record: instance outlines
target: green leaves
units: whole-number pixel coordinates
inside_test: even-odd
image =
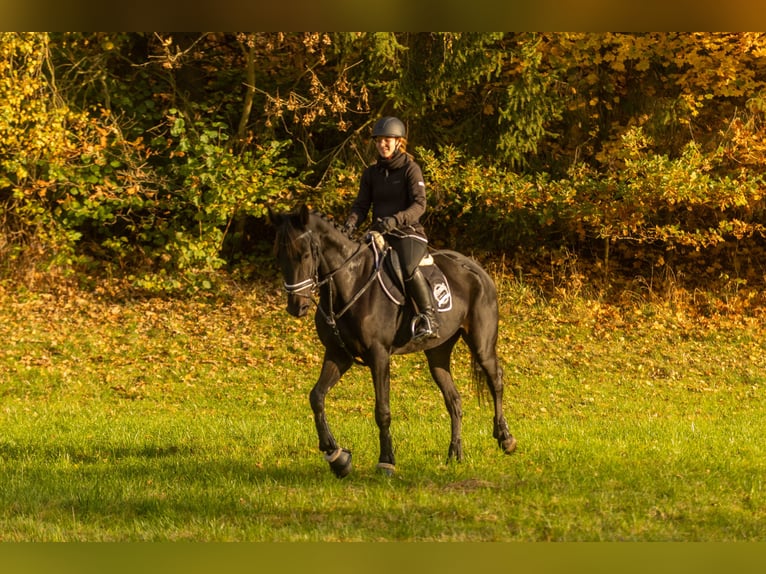
[[[135,286],[152,291],[211,289],[214,275],[225,263],[222,254],[224,240],[235,219],[247,216],[259,216],[272,195],[281,193],[292,173],[282,155],[290,142],[271,141],[244,149],[230,141],[230,129],[221,117],[203,105],[167,106],[164,118],[150,130],[151,137],[125,137],[132,127],[125,117],[117,117],[101,102],[78,113],[67,107],[62,94],[47,76],[49,40],[48,34],[4,34],[0,36],[0,49],[5,57],[0,64],[0,184],[12,190],[7,196],[0,195],[0,213],[13,214],[1,232],[16,229],[15,237],[40,242],[51,260],[69,267],[95,263],[109,270],[132,268]],[[153,108],[140,99],[143,111]],[[72,47],[83,39],[72,37]]]
[[[359,173],[369,161],[368,126],[380,114],[397,113],[408,123],[411,149],[418,149],[432,194],[426,222],[433,242],[541,258],[562,249],[604,264],[620,256],[631,266],[647,248],[681,254],[681,248],[717,258],[722,248],[740,254],[740,243],[762,235],[766,126],[764,114],[766,83],[759,70],[766,47],[765,34],[581,33],[254,33],[250,34],[56,33],[3,33],[0,37],[0,226],[7,260],[34,244],[41,261],[74,262],[75,269],[122,274],[205,289],[225,264],[249,260],[250,269],[268,253],[265,205],[289,209],[297,197],[341,217],[357,190]]]

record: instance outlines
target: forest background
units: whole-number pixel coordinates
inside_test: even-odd
[[[303,201],[341,221],[355,195],[361,170],[374,159],[369,136],[372,123],[382,115],[397,115],[409,126],[409,148],[424,168],[430,205],[424,222],[434,246],[454,248],[494,262],[517,277],[548,292],[589,290],[603,297],[619,297],[637,290],[702,289],[736,297],[739,307],[760,307],[764,276],[764,167],[766,152],[766,33],[149,33],[0,33],[0,279],[33,287],[73,282],[84,288],[136,293],[184,294],[215,291],[224,283],[272,276],[271,232],[265,214],[268,206],[286,210]]]

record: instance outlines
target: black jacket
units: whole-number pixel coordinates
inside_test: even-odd
[[[372,221],[385,217],[392,216],[396,219],[398,228],[410,228],[406,231],[414,232],[425,237],[425,231],[419,220],[426,210],[426,199],[425,186],[421,168],[408,154],[400,152],[389,160],[380,159],[374,164],[366,168],[362,175],[358,196],[352,205],[347,223],[357,226],[365,220],[371,207],[372,209]]]

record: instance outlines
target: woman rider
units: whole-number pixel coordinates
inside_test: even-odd
[[[418,265],[427,252],[427,238],[423,227],[419,220],[426,210],[425,186],[421,168],[406,150],[406,128],[399,118],[388,116],[380,119],[375,123],[372,134],[378,154],[378,160],[363,171],[358,195],[352,205],[344,229],[352,233],[365,218],[372,207],[373,230],[384,234],[388,242],[398,253],[405,275],[405,287],[407,295],[416,306],[417,314],[412,324],[413,341],[438,336],[438,328],[429,287]]]

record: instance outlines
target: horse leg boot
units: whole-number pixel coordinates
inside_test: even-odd
[[[407,293],[416,306],[418,314],[413,318],[412,325],[412,340],[417,341],[427,338],[433,338],[438,337],[438,324],[436,319],[429,286],[420,269],[416,268],[410,278],[405,281]]]

